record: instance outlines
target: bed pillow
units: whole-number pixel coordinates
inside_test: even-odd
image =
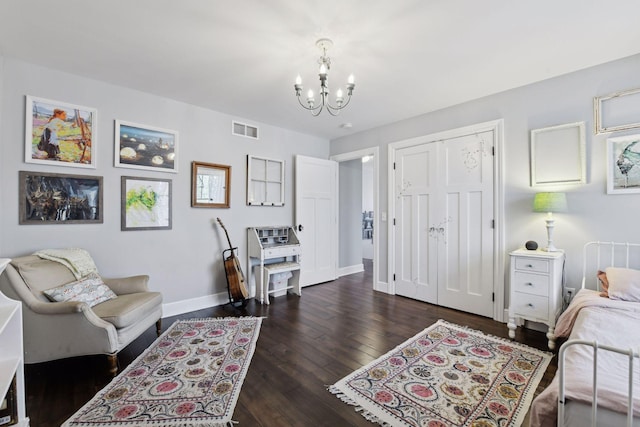
[[[79,280],[46,290],[43,292],[51,301],[55,302],[74,301],[85,302],[91,307],[108,300],[118,297],[102,280],[97,273],[92,273]]]
[[[600,296],[604,297],[608,297],[608,291],[609,285],[608,280],[606,274],[606,272],[599,270],[597,274],[597,277],[599,281],[600,285],[601,293],[600,291]]]
[[[606,275],[608,283],[608,292],[609,298],[620,300],[640,302],[640,271],[632,269],[610,267],[606,269]]]

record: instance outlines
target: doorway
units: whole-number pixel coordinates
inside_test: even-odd
[[[379,234],[379,215],[375,214],[379,212],[379,147],[373,147],[356,151],[341,154],[330,157],[331,160],[338,162],[339,166],[352,162],[357,165],[358,161],[362,166],[351,172],[359,175],[354,176],[354,181],[359,181],[360,185],[356,185],[357,191],[352,187],[348,190],[351,194],[348,200],[339,203],[338,211],[349,210],[352,223],[349,233],[351,236],[348,246],[358,251],[363,256],[371,257],[372,269],[372,288],[380,291],[379,278],[378,250]],[[348,179],[348,173],[343,177],[339,177],[339,189],[342,194],[345,187],[344,177]],[[338,258],[344,255],[347,247],[341,243],[338,252]],[[348,269],[342,270],[341,276],[355,272],[355,266],[353,272]],[[370,201],[364,200],[368,197],[363,197],[363,192],[370,193]],[[339,213],[339,221],[343,226],[344,220]],[[339,223],[339,227],[342,236],[342,228]],[[362,164],[364,159],[368,160]]]

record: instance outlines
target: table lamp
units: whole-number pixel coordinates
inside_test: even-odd
[[[536,193],[534,198],[533,207],[533,212],[543,212],[547,213],[546,222],[548,241],[547,247],[542,250],[552,252],[557,252],[558,250],[553,243],[552,237],[554,225],[554,220],[552,214],[555,212],[566,212],[568,209],[566,197],[566,193],[554,192],[544,192],[540,193]]]

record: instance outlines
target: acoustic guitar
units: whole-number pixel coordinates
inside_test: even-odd
[[[227,279],[229,293],[232,300],[232,302],[243,300],[245,300],[249,295],[245,282],[245,278],[241,268],[240,263],[235,253],[236,248],[233,247],[227,230],[220,218],[217,218],[217,220],[224,231],[229,245],[229,249],[223,251],[224,266]],[[224,255],[228,252],[228,255]]]

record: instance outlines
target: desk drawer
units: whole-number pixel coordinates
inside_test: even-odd
[[[515,260],[515,270],[530,271],[544,273],[549,273],[549,261],[544,259],[531,258],[521,257],[517,257]]]
[[[548,296],[549,292],[549,276],[547,275],[534,274],[523,272],[515,271],[513,276],[515,282],[511,284],[515,292],[519,292],[543,296]]]
[[[520,292],[512,292],[513,300],[511,303],[513,307],[513,311],[516,316],[521,316],[533,319],[548,321],[548,298],[546,297],[522,293]]]
[[[265,259],[283,257],[297,255],[300,253],[300,246],[296,245],[289,245],[282,247],[275,247],[269,248],[264,250],[264,255]]]

